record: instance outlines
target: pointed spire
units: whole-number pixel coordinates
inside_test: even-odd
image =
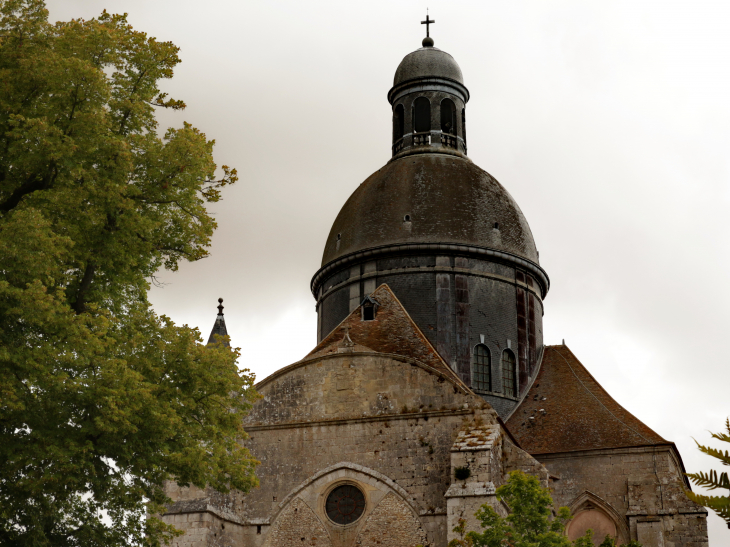
[[[207,343],[208,345],[216,343],[215,335],[224,336],[228,335],[223,312],[224,307],[222,304],[224,299],[220,298],[218,299],[219,305],[217,306],[218,310],[218,313],[212,330]],[[229,347],[229,343],[225,341],[224,345]]]

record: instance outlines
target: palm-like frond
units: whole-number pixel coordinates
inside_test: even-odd
[[[686,492],[687,496],[693,501],[698,504],[713,510],[730,525],[730,497],[714,496],[705,496],[690,492]]]
[[[722,488],[730,490],[730,480],[727,473],[722,473],[718,476],[717,471],[711,470],[708,474],[701,471],[697,473],[686,474],[693,482],[699,486],[710,490],[714,490],[718,488]]]
[[[726,450],[726,451],[719,450],[709,447],[704,446],[697,443],[700,451],[711,456],[716,458],[721,461],[723,465],[727,465],[730,466],[730,452]],[[730,442],[730,436],[714,434],[712,434],[713,437],[724,441],[723,437],[727,437],[726,442]]]
[[[711,509],[724,519],[730,529],[730,496],[708,496],[686,491],[687,497],[698,504]],[[712,469],[708,474],[703,472],[686,474],[689,479],[698,486],[711,490],[720,488],[730,491],[730,479],[725,471],[719,474]],[[700,451],[717,459],[724,465],[730,466],[730,451],[723,451],[701,445],[695,440]],[[727,433],[711,433],[713,438],[721,441],[730,443],[730,418],[727,418],[725,424]]]

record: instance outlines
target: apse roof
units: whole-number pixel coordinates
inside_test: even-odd
[[[653,445],[669,443],[614,400],[565,345],[545,346],[541,367],[535,380],[522,401],[506,422],[506,426],[525,450],[532,454],[540,454]]]
[[[462,381],[444,361],[413,320],[387,284],[382,284],[369,296],[378,304],[374,319],[368,321],[362,320],[361,306],[351,312],[343,321],[303,359],[308,359],[345,351],[366,351],[395,354],[414,359],[436,370],[460,386],[466,389]]]

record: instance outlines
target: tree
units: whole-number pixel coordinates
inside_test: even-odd
[[[686,495],[693,501],[714,511],[727,523],[728,528],[730,528],[730,493],[726,496],[707,496],[694,493],[690,491],[686,491]],[[708,473],[701,472],[697,473],[687,474],[691,481],[697,485],[711,490],[722,489],[730,491],[730,480],[726,471],[718,475],[716,471],[712,470]],[[697,443],[698,447],[700,451],[717,459],[725,466],[730,466],[730,452],[719,450],[701,445]],[[730,418],[728,418],[725,425],[727,433],[711,433],[712,437],[718,440],[730,443]]]
[[[537,478],[518,470],[511,472],[506,483],[495,490],[497,499],[505,502],[510,509],[510,514],[506,517],[501,517],[489,504],[484,504],[475,515],[480,522],[483,532],[466,531],[466,521],[462,518],[454,531],[461,537],[450,542],[448,547],[593,547],[592,530],[588,530],[585,535],[571,542],[565,534],[566,526],[572,517],[567,507],[560,507],[553,517],[553,501],[548,489],[541,486]],[[600,547],[615,547],[615,541],[607,535]],[[642,547],[638,543],[631,541],[626,547]]]
[[[205,205],[221,198],[221,188],[238,180],[235,171],[223,165],[218,179],[212,153],[214,142],[189,124],[158,134],[156,108],[183,109],[185,103],[167,97],[158,87],[179,62],[178,47],[133,30],[125,15],[102,14],[97,19],[50,23],[42,0],[0,0],[0,463],[0,545],[69,546],[157,545],[176,534],[156,516],[167,501],[163,491],[164,481],[174,478],[179,484],[247,491],[256,484],[254,459],[239,441],[245,438],[241,418],[255,400],[252,375],[237,368],[238,352],[221,343],[206,347],[198,331],[155,314],[147,301],[149,285],[159,267],[175,270],[180,262],[205,258],[215,224]]]

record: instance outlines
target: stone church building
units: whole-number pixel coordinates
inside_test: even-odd
[[[550,285],[526,218],[505,187],[467,157],[466,104],[470,97],[458,63],[426,37],[421,48],[407,55],[398,67],[388,97],[393,112],[392,159],[361,184],[343,206],[325,243],[321,266],[310,281],[318,315],[318,344],[308,355],[257,383],[261,397],[245,420],[246,444],[258,461],[259,487],[244,495],[168,485],[167,492],[173,502],[164,518],[187,533],[173,542],[180,546],[307,547],[446,547],[461,516],[476,530],[475,511],[486,502],[505,515],[509,509],[495,498],[495,491],[516,468],[534,475],[552,490],[556,506],[568,506],[575,516],[566,531],[572,540],[593,528],[597,544],[609,533],[621,544],[637,538],[645,547],[707,547],[706,511],[687,499],[682,490],[689,487],[678,449],[620,406],[599,384],[568,347],[543,345],[543,303]],[[220,312],[212,332],[225,335],[225,322]]]

